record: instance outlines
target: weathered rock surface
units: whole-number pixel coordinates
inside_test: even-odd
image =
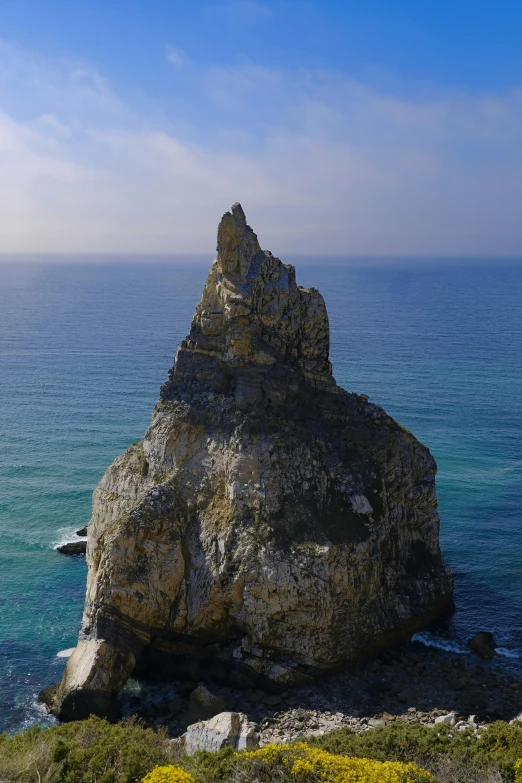
[[[190,725],[184,737],[184,750],[190,756],[200,750],[216,752],[227,746],[237,750],[242,750],[259,747],[259,738],[253,726],[249,724],[248,717],[242,713],[230,712],[222,712],[209,720]]]
[[[76,541],[68,542],[62,545],[57,547],[57,551],[63,554],[77,556],[86,554],[86,549],[87,543],[84,539],[80,541]]]
[[[348,393],[336,385],[329,360],[329,326],[324,300],[315,289],[297,287],[294,268],[262,250],[239,204],[223,217],[218,230],[218,250],[188,337],[181,344],[144,438],[113,463],[95,491],[87,545],[88,585],[79,644],[70,659],[52,708],[65,720],[115,711],[115,697],[132,671],[201,679],[207,666],[215,678],[267,688],[301,683],[404,639],[435,617],[453,608],[451,574],[441,558],[435,483],[436,465],[427,448],[366,397]]]

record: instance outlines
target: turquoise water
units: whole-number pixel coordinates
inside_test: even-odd
[[[33,698],[40,688],[59,680],[65,662],[56,653],[75,645],[83,603],[86,569],[84,560],[61,556],[52,548],[89,520],[91,493],[110,462],[144,432],[179,341],[187,334],[211,258],[207,263],[103,265],[65,264],[0,264],[0,731],[47,720]],[[299,284],[317,286],[325,296],[330,316],[334,375],[346,389],[369,394],[430,447],[439,465],[438,486],[444,554],[455,571],[457,614],[425,640],[440,643],[445,636],[456,649],[465,649],[466,637],[480,629],[494,630],[508,667],[522,663],[522,595],[522,265],[397,264],[358,266],[303,263],[296,262]]]

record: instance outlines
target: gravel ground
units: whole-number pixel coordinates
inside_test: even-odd
[[[302,736],[319,735],[343,726],[348,726],[359,733],[398,720],[414,723],[432,724],[453,711],[457,727],[472,724],[476,727],[498,719],[511,720],[522,711],[522,680],[501,669],[497,662],[484,662],[472,655],[459,655],[425,647],[413,642],[393,651],[384,653],[377,658],[297,689],[274,693],[256,689],[237,690],[210,681],[205,683],[209,691],[221,700],[222,709],[244,712],[259,729],[261,742],[286,741]],[[190,710],[190,694],[199,684],[195,682],[180,682],[154,686],[155,698],[153,702],[134,699],[129,709],[153,727],[164,726],[172,737],[179,736],[196,718]]]

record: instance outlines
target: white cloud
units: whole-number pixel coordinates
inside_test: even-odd
[[[186,62],[186,58],[184,52],[180,49],[169,44],[166,44],[166,57],[168,62],[173,65],[177,67],[182,66]]]
[[[0,251],[168,252],[213,251],[218,218],[235,201],[240,200],[263,245],[278,254],[294,252],[358,254],[521,254],[522,154],[519,141],[522,129],[521,91],[495,95],[452,94],[409,98],[381,93],[365,85],[329,73],[272,71],[249,63],[240,68],[213,68],[193,87],[212,121],[209,141],[196,143],[189,129],[181,137],[159,120],[140,117],[124,104],[101,73],[78,63],[40,61],[12,46],[0,48],[0,221]],[[25,85],[25,93],[39,93],[33,116],[20,116],[13,98]]]
[[[115,116],[121,114],[124,107],[104,76],[96,68],[65,58],[49,59],[32,54],[12,43],[0,40],[0,110],[6,110],[8,106],[16,113],[20,108],[25,114],[30,106],[35,113],[50,114],[87,118],[93,115]]]
[[[62,122],[53,114],[42,114],[36,118],[36,122],[37,126],[55,133],[59,136],[70,136],[72,132],[70,126]]]

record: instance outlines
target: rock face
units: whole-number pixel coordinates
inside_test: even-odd
[[[89,568],[85,608],[78,646],[69,661],[52,709],[64,720],[95,714],[116,715],[116,696],[132,671],[166,676],[168,672],[199,679],[207,668],[215,678],[237,683],[288,686],[337,668],[401,640],[453,607],[451,574],[441,558],[435,483],[436,465],[427,448],[376,405],[335,385],[329,358],[329,325],[324,300],[316,289],[296,286],[295,269],[261,248],[238,203],[224,215],[218,229],[217,258],[212,266],[188,336],[180,345],[144,439],[112,463],[93,496],[93,515],[88,527],[87,559]]]

